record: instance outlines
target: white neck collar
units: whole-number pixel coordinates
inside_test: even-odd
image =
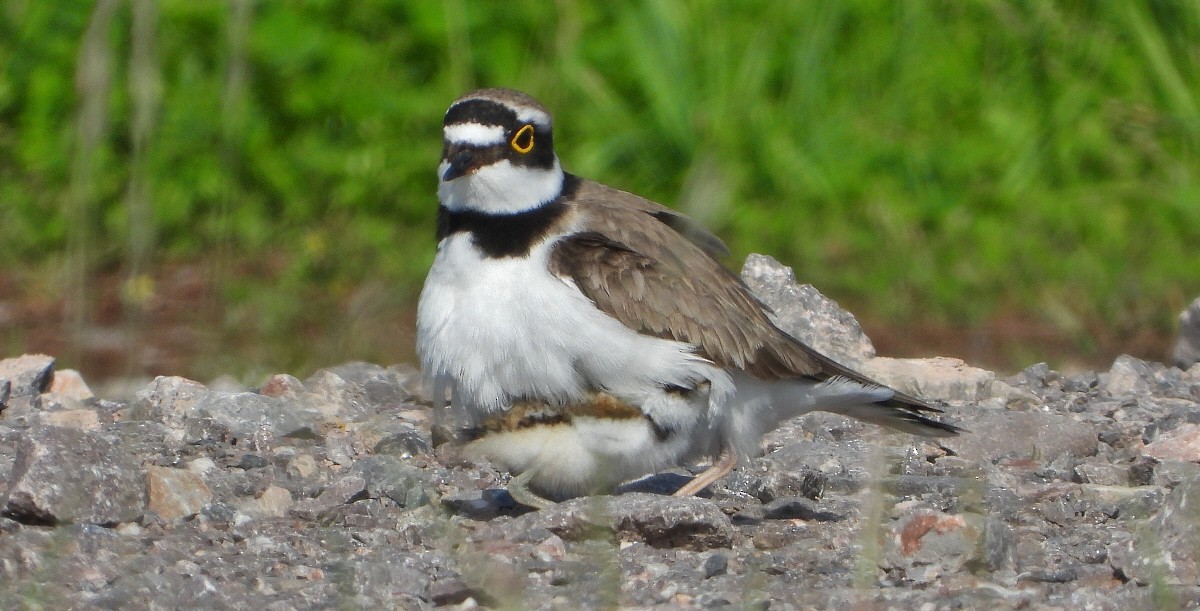
[[[565,175],[556,157],[553,166],[549,169],[515,165],[507,160],[502,160],[450,181],[440,181],[438,188],[438,198],[442,206],[451,211],[464,211],[469,210],[490,214],[511,214],[534,209],[552,201],[562,193]],[[449,163],[443,160],[438,169],[439,176],[444,175]]]

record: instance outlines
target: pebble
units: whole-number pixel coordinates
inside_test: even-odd
[[[194,516],[213,498],[213,494],[200,475],[188,470],[159,467],[148,467],[146,472],[147,490],[147,508],[166,520],[176,520]]]

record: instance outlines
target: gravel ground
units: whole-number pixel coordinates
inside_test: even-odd
[[[516,505],[504,490],[508,474],[462,460],[450,443],[434,447],[429,411],[413,367],[352,363],[322,371],[303,381],[281,373],[254,390],[234,393],[177,377],[158,377],[126,403],[94,397],[78,373],[55,369],[51,356],[27,355],[0,362],[0,608],[245,609],[496,607],[523,608],[943,608],[1123,609],[1197,607],[1200,594],[1200,364],[1186,369],[1121,356],[1108,371],[1062,375],[1040,363],[1008,378],[949,359],[879,359],[851,317],[767,257],[750,257],[743,274],[788,330],[889,383],[946,403],[947,419],[971,431],[957,438],[929,442],[823,413],[796,419],[765,437],[762,454],[696,499],[665,496],[691,476],[683,469],[627,484],[616,495],[577,499],[535,512]]]

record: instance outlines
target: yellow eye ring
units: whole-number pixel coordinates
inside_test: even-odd
[[[531,151],[534,145],[534,127],[530,124],[526,124],[516,132],[510,142],[511,147],[520,154],[525,154]]]

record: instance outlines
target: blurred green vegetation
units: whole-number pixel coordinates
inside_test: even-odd
[[[1176,314],[1200,289],[1200,9],[1196,2],[820,1],[410,1],[0,1],[0,265],[70,302],[81,325],[94,316],[87,285],[97,273],[115,270],[136,281],[166,266],[201,262],[216,288],[224,336],[242,337],[248,359],[270,369],[304,367],[324,358],[386,359],[396,347],[372,345],[374,330],[353,323],[363,300],[384,304],[394,325],[405,325],[431,257],[440,120],[448,101],[476,86],[508,86],[531,92],[556,113],[560,157],[568,170],[676,206],[712,226],[733,248],[733,267],[751,250],[771,254],[867,320],[968,328],[1005,316],[1055,325],[1087,352],[1099,328],[1120,339],[1147,329],[1169,335]],[[133,309],[153,286],[133,282],[124,306]]]

